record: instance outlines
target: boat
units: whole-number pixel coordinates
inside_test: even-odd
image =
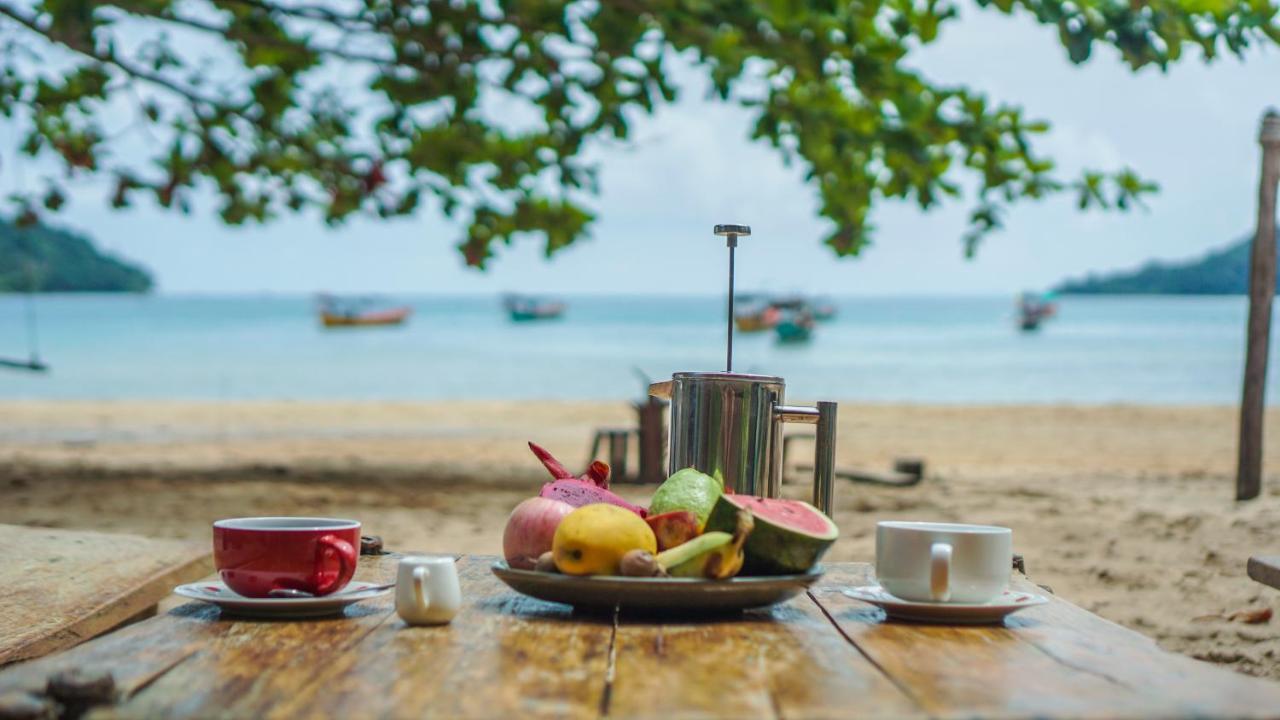
[[[796,312],[803,312],[811,310],[811,305],[808,299],[801,295],[797,294],[782,296],[775,296],[769,300],[769,304],[773,307],[782,310]]]
[[[391,326],[403,324],[412,313],[412,308],[408,306],[401,306],[379,309],[368,308],[374,301],[370,299],[350,299],[344,300],[326,295],[320,295],[320,317],[323,327],[328,328]]]
[[[834,304],[825,298],[811,298],[799,293],[777,296],[766,299],[766,303],[770,306],[784,312],[801,313],[807,314],[817,321],[826,321],[834,318],[837,310]]]
[[[782,318],[782,312],[765,301],[756,301],[748,303],[740,309],[736,310],[734,319],[737,330],[744,333],[749,333],[766,331],[774,328]]]
[[[24,359],[0,358],[0,368],[38,372],[45,372],[49,370],[49,366],[37,357],[33,356],[30,359]]]
[[[775,328],[781,318],[781,313],[776,308],[766,307],[756,311],[745,313],[735,313],[735,324],[738,332],[749,333],[766,331]]]
[[[1021,331],[1028,332],[1038,330],[1043,321],[1052,317],[1056,314],[1056,305],[1050,296],[1028,292],[1024,292],[1018,298],[1018,325]]]
[[[805,311],[789,313],[779,321],[775,328],[778,342],[786,344],[807,342],[811,339],[815,324],[812,314]]]
[[[504,305],[512,321],[519,322],[554,319],[562,316],[567,307],[564,302],[537,298],[531,296],[509,295],[504,299]]]

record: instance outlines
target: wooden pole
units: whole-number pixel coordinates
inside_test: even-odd
[[[1250,303],[1240,422],[1238,470],[1236,488],[1236,500],[1249,500],[1257,497],[1261,490],[1265,393],[1272,308],[1276,283],[1276,217],[1277,187],[1280,183],[1280,116],[1273,108],[1263,116],[1259,139],[1262,149],[1262,161],[1257,228],[1252,245],[1250,277]]]

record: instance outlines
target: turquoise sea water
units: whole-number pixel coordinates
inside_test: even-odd
[[[353,399],[403,400],[481,398],[629,399],[641,393],[633,367],[657,378],[679,370],[721,370],[724,362],[724,301],[707,298],[569,297],[569,312],[559,322],[512,324],[494,297],[400,297],[416,309],[411,321],[401,328],[331,331],[320,329],[310,297],[37,296],[39,350],[53,371],[45,375],[0,370],[0,398]],[[805,346],[777,346],[771,333],[737,337],[735,369],[785,376],[789,398],[936,403],[1085,403],[1228,404],[1238,402],[1246,302],[1243,297],[1063,297],[1059,316],[1034,335],[1016,331],[1010,298],[860,298],[836,298],[839,314]],[[0,358],[25,355],[22,296],[0,296]],[[1274,372],[1269,394],[1277,393]]]

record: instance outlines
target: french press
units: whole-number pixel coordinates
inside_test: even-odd
[[[780,496],[783,461],[782,427],[784,423],[817,424],[813,505],[830,516],[832,508],[837,402],[820,401],[814,407],[785,405],[785,381],[782,377],[736,373],[732,372],[734,321],[734,256],[739,238],[751,235],[748,225],[715,225],[714,234],[725,237],[729,253],[729,276],[726,371],[722,372],[676,372],[670,380],[651,384],[649,395],[670,400],[669,474],[688,466],[723,479],[726,489],[738,494],[775,498]]]

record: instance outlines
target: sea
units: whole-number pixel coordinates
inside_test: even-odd
[[[514,324],[505,314],[499,297],[398,297],[387,301],[414,307],[412,318],[401,327],[325,330],[319,324],[314,298],[277,296],[69,295],[0,295],[0,358],[25,358],[32,344],[51,371],[36,373],[0,369],[0,399],[380,400],[523,399],[631,400],[642,397],[646,382],[682,370],[725,370],[725,309],[722,297],[568,296],[568,311],[558,320]],[[1155,404],[1231,404],[1239,402],[1247,305],[1245,297],[1059,297],[1059,314],[1034,333],[1017,329],[1012,297],[836,297],[836,317],[819,325],[808,344],[780,345],[772,333],[736,334],[734,370],[785,377],[788,399],[937,404],[1112,403]],[[1277,342],[1273,340],[1269,399],[1277,398]],[[28,336],[28,311],[34,313],[34,340]]]

